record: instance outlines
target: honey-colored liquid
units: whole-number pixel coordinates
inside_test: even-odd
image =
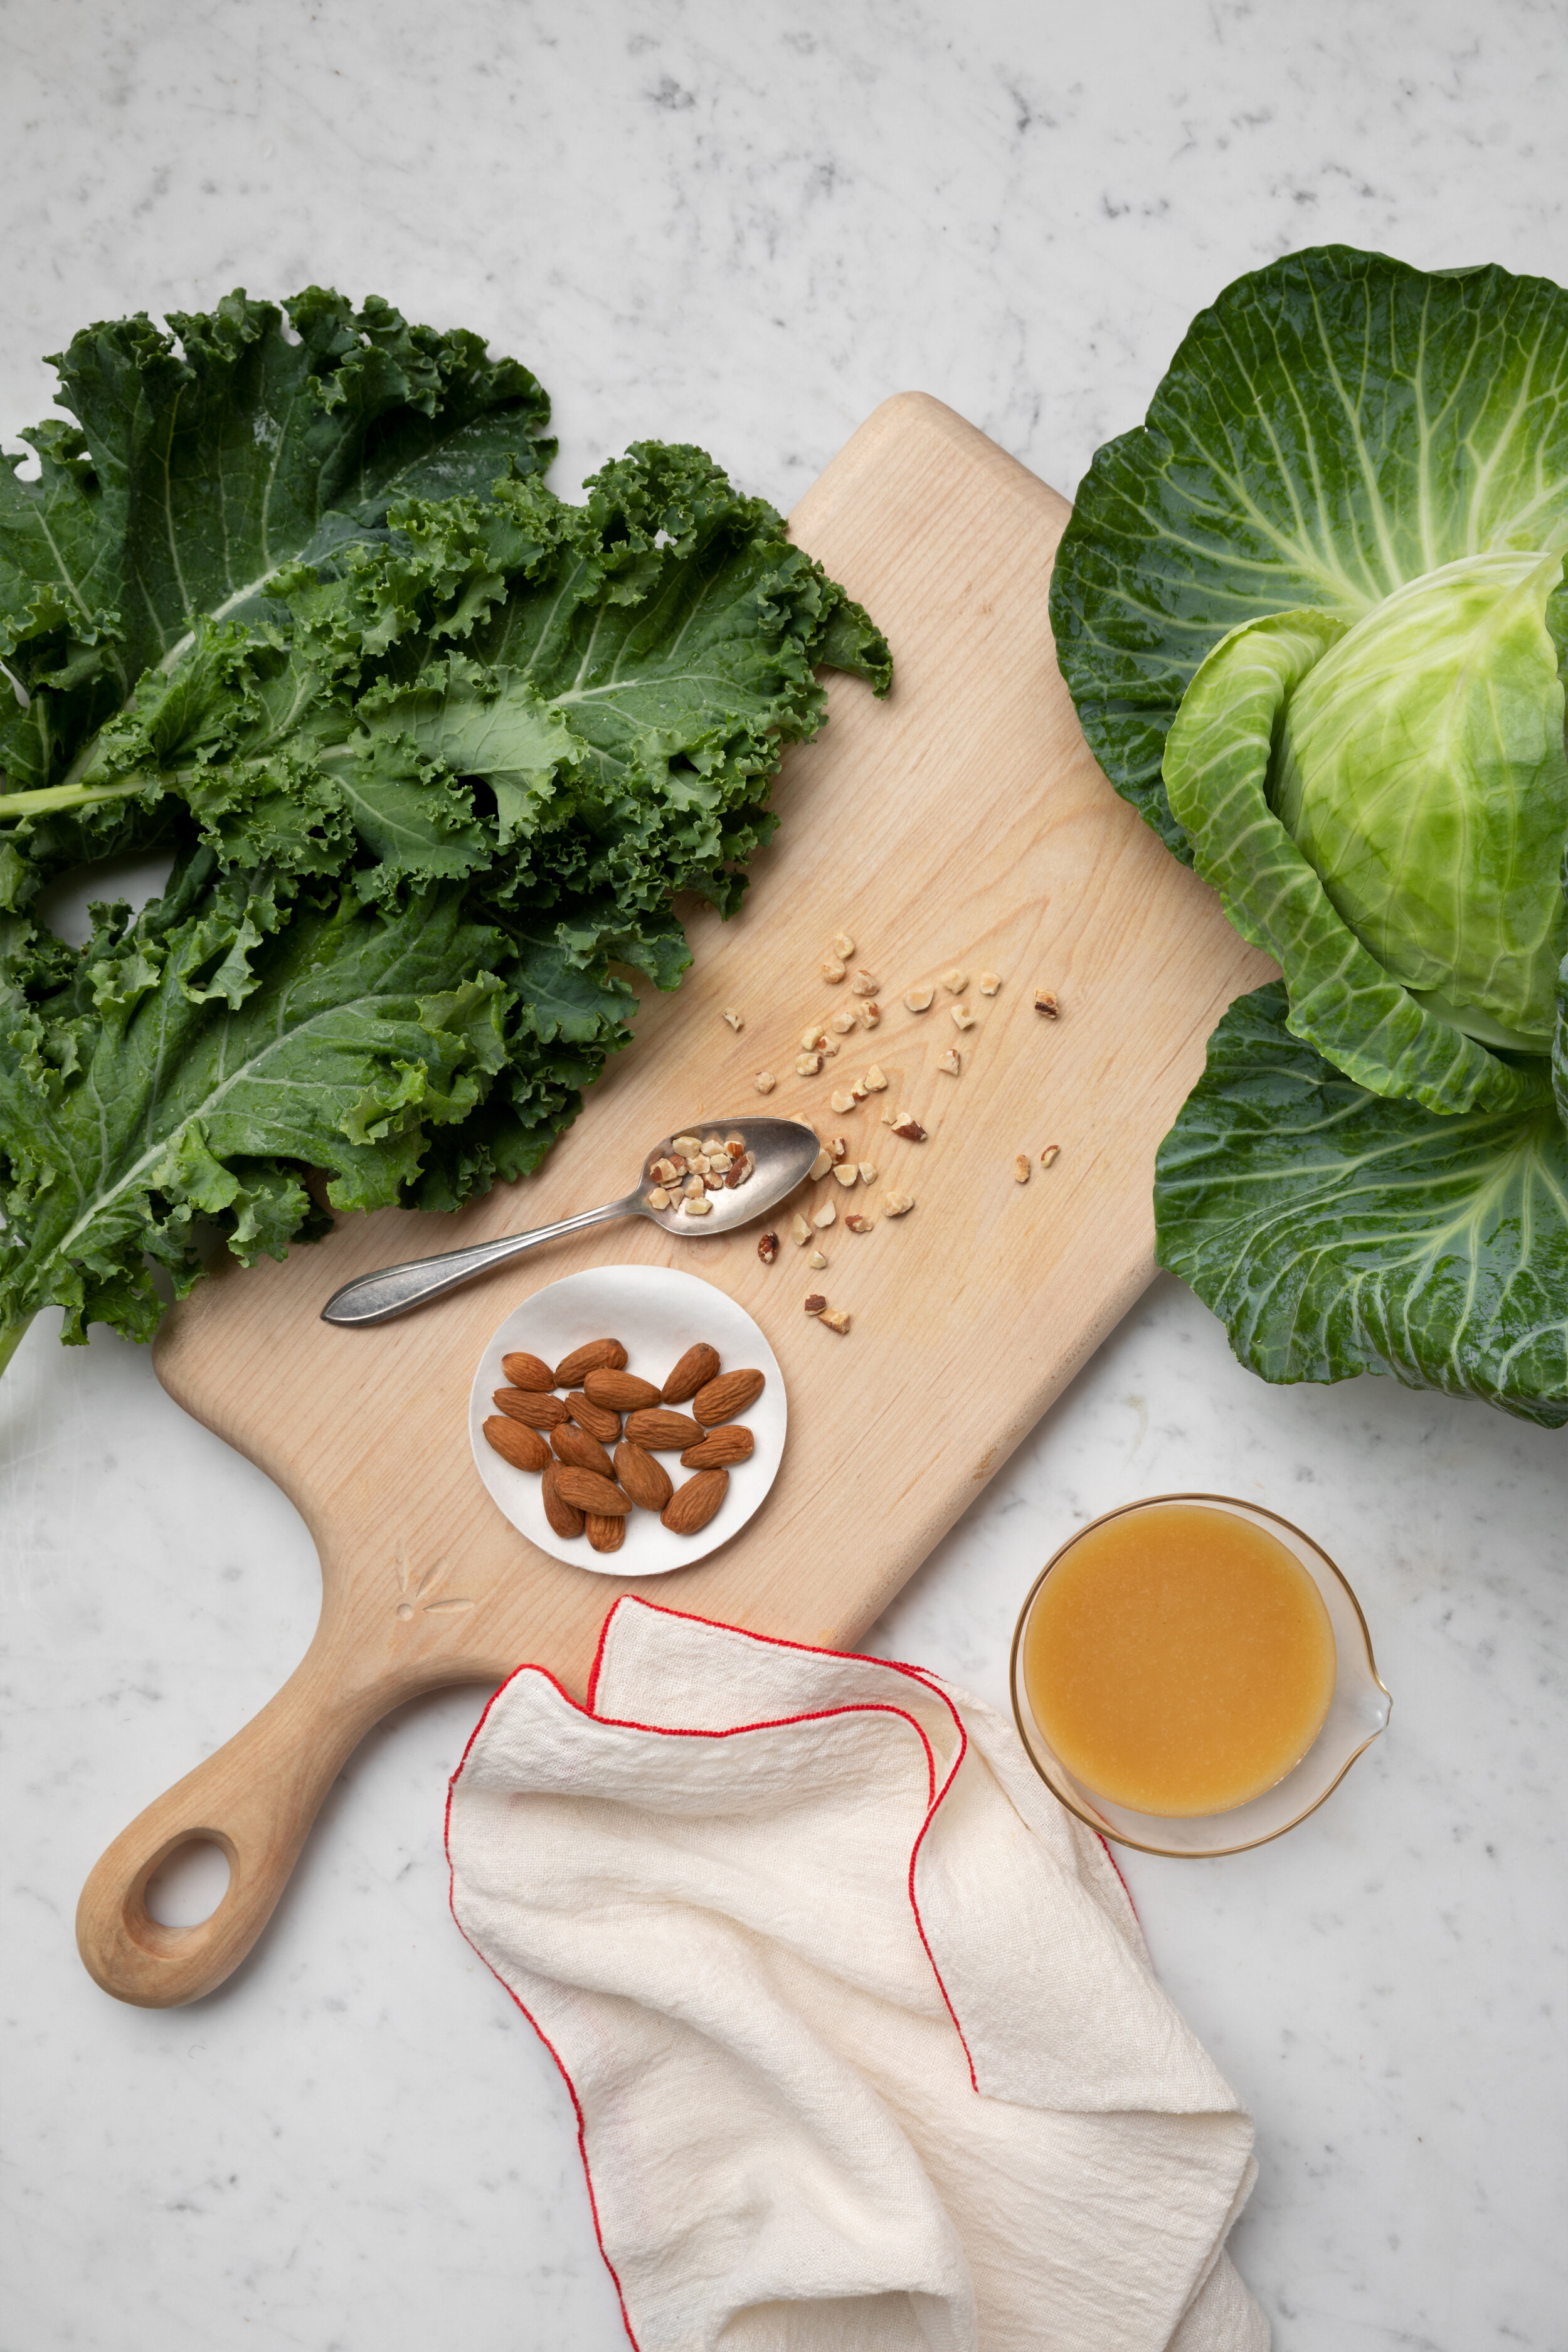
[[[1282,1542],[1250,1521],[1202,1504],[1169,1503],[1127,1512],[1087,1532],[1059,1559],[1036,1596],[1026,1632],[1022,1664],[1026,1695],[1038,1727],[1060,1760],[1086,1788],[1122,1806],[1153,1814],[1195,1816],[1231,1810],[1274,1786],[1307,1752],[1325,1719],[1336,1679],[1336,1650],[1329,1615],[1313,1580]]]

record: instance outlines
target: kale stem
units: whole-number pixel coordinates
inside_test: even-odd
[[[143,791],[152,783],[166,784],[170,780],[154,772],[133,771],[105,784],[95,785],[67,781],[56,785],[0,795],[0,818],[36,816],[64,809],[75,809],[106,803]]]
[[[0,1374],[3,1374],[31,1323],[32,1316],[28,1315],[8,1324],[0,1324]]]

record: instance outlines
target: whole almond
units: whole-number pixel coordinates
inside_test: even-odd
[[[595,1404],[621,1412],[657,1406],[662,1399],[658,1386],[625,1370],[605,1368],[588,1371],[582,1385],[589,1399]]]
[[[556,1456],[562,1463],[595,1473],[613,1482],[615,1472],[611,1458],[601,1443],[587,1432],[568,1421],[551,1432],[551,1444]]]
[[[674,1487],[668,1473],[653,1455],[633,1443],[624,1441],[615,1449],[614,1466],[617,1482],[639,1508],[660,1512],[670,1498]]]
[[[678,1451],[700,1441],[705,1433],[698,1422],[687,1415],[661,1408],[636,1411],[627,1416],[625,1435],[632,1444],[651,1452]]]
[[[716,1349],[705,1343],[697,1343],[686,1350],[668,1377],[660,1392],[660,1399],[665,1405],[677,1405],[689,1401],[702,1386],[718,1375],[721,1361]]]
[[[508,1381],[515,1387],[537,1392],[547,1392],[555,1387],[555,1374],[540,1358],[530,1353],[519,1351],[507,1354],[502,1358],[502,1368]]]
[[[553,1382],[555,1386],[571,1389],[579,1386],[589,1370],[599,1369],[624,1369],[628,1360],[627,1352],[617,1339],[605,1339],[587,1343],[573,1351],[554,1369]]]
[[[615,1411],[595,1402],[581,1391],[570,1394],[565,1401],[565,1411],[580,1427],[606,1445],[614,1444],[621,1435],[620,1416]]]
[[[755,1440],[752,1431],[742,1424],[729,1424],[713,1429],[698,1445],[688,1448],[681,1455],[681,1466],[693,1470],[723,1469],[748,1459],[753,1452]]]
[[[500,1412],[537,1431],[552,1430],[567,1418],[567,1406],[556,1396],[512,1388],[503,1388],[494,1392],[493,1402]]]
[[[597,1553],[614,1553],[621,1548],[625,1540],[626,1524],[625,1515],[608,1517],[588,1512],[585,1516],[585,1531],[591,1546]]]
[[[565,1501],[583,1512],[609,1517],[626,1515],[632,1507],[629,1497],[613,1482],[594,1473],[566,1465],[557,1465],[552,1473],[556,1493]]]
[[[504,1459],[519,1470],[536,1474],[544,1471],[551,1459],[550,1451],[543,1439],[537,1432],[509,1417],[497,1416],[486,1419],[482,1431],[490,1446]]]
[[[584,1530],[584,1514],[560,1494],[558,1483],[562,1466],[552,1461],[544,1470],[542,1481],[542,1503],[549,1524],[557,1536],[569,1539],[581,1537]]]
[[[695,1396],[691,1409],[697,1419],[708,1427],[725,1422],[748,1409],[763,1392],[766,1377],[760,1370],[747,1369],[722,1374],[704,1385]]]
[[[724,1500],[729,1482],[728,1473],[720,1467],[700,1470],[677,1489],[661,1514],[661,1524],[679,1536],[695,1535],[713,1518]]]

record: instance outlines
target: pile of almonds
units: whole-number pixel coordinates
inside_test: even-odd
[[[755,1369],[722,1371],[718,1351],[702,1342],[687,1349],[660,1387],[630,1372],[626,1348],[612,1338],[581,1346],[552,1369],[531,1352],[510,1352],[501,1361],[510,1386],[493,1392],[497,1413],[482,1425],[489,1444],[516,1469],[542,1474],[543,1507],[552,1529],[563,1539],[585,1536],[596,1552],[615,1553],[624,1543],[626,1519],[634,1507],[658,1513],[663,1525],[678,1536],[693,1537],[710,1523],[726,1497],[730,1467],[752,1454],[753,1433],[735,1419],[762,1395],[766,1375]],[[675,1450],[692,1475],[677,1488],[657,1455]],[[689,1414],[673,1409],[688,1403]]]

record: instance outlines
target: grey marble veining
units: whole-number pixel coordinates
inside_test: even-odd
[[[1067,491],[1101,438],[1135,422],[1192,313],[1237,271],[1297,244],[1338,236],[1430,264],[1483,259],[1565,276],[1564,13],[1549,0],[1320,0],[1310,11],[1231,0],[1071,7],[1002,0],[735,5],[247,0],[0,0],[1,436],[44,412],[50,381],[38,358],[89,319],[324,282],[388,294],[418,318],[474,325],[536,367],[555,395],[565,483],[639,435],[700,440],[751,486],[789,505],[877,401],[908,384],[936,392]],[[142,2014],[107,2001],[77,1966],[69,1927],[79,1883],[111,1834],[267,1698],[309,1639],[317,1583],[310,1542],[285,1499],[162,1395],[146,1356],[105,1336],[68,1355],[40,1323],[0,1389],[6,2205],[0,2352],[407,2351],[458,2340],[484,2352],[625,2340],[595,2248],[564,2086],[447,1917],[439,1814],[479,1696],[449,1693],[392,1717],[350,1762],[265,1942],[226,1989],[191,2011]],[[1073,1525],[1130,1495],[1199,1486],[1258,1496],[1311,1528],[1361,1593],[1395,1705],[1392,1728],[1321,1813],[1274,1847],[1212,1864],[1126,1862],[1161,1974],[1258,2115],[1262,2177],[1235,2247],[1286,2352],[1562,2352],[1568,2300],[1562,2246],[1565,1487],[1563,1440],[1384,1382],[1271,1391],[1237,1369],[1204,1310],[1160,1282],[888,1613],[873,1642],[1000,1697],[1013,1616],[1035,1567]]]

